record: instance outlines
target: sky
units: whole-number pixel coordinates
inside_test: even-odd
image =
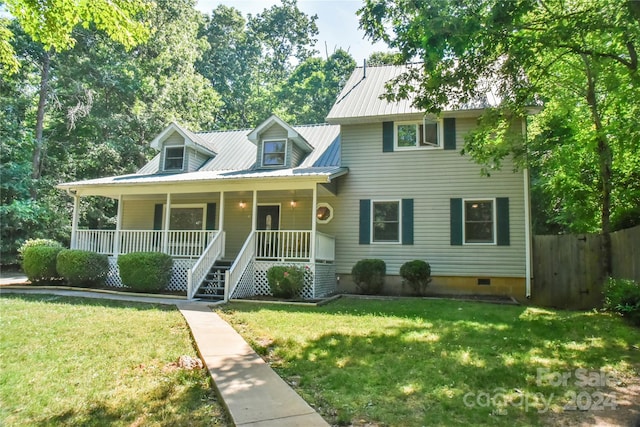
[[[380,51],[388,51],[386,44],[380,42],[375,44],[365,38],[364,31],[359,29],[358,17],[355,12],[363,6],[363,1],[353,0],[297,0],[298,8],[309,16],[318,15],[316,23],[319,33],[316,37],[318,41],[315,47],[322,57],[326,57],[324,53],[328,50],[329,55],[337,48],[342,48],[350,53],[358,65],[362,65],[363,61],[373,52]],[[196,8],[202,12],[209,14],[220,4],[235,7],[246,17],[248,13],[255,15],[276,4],[281,4],[280,0],[197,0]]]

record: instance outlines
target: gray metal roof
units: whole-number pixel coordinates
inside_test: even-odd
[[[412,106],[413,100],[412,98],[395,102],[379,98],[386,93],[386,83],[404,73],[411,67],[419,67],[419,64],[408,64],[404,65],[392,65],[376,66],[356,67],[334,104],[327,117],[328,123],[350,123],[360,121],[383,120],[397,115],[424,114],[424,111]],[[486,94],[458,108],[452,107],[457,103],[450,100],[449,105],[442,106],[444,111],[476,110],[485,108],[496,102],[489,102],[491,91],[487,83]]]
[[[408,66],[378,66],[374,67],[366,67],[366,75],[364,67],[356,67],[326,118],[329,123],[339,123],[344,119],[370,117],[381,117],[421,112],[411,105],[411,101],[407,100],[396,102],[389,102],[379,98],[385,91],[385,84],[405,71]]]
[[[203,145],[217,155],[202,166],[198,171],[172,174],[160,173],[160,153],[135,174],[110,177],[60,184],[58,188],[68,188],[107,185],[125,185],[136,184],[186,182],[190,181],[271,178],[304,177],[332,178],[346,173],[348,169],[340,167],[340,125],[320,124],[292,127],[314,148],[299,166],[294,168],[267,170],[256,170],[254,166],[256,161],[257,147],[247,138],[251,130],[218,131],[199,133],[194,133],[182,128],[194,143]]]

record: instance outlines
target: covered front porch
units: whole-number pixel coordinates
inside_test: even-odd
[[[256,182],[253,189],[247,191],[228,184],[217,186],[221,191],[201,191],[209,186],[183,186],[175,192],[158,193],[150,191],[143,193],[127,188],[119,189],[118,194],[102,194],[94,188],[92,192],[75,191],[71,248],[87,250],[109,255],[111,269],[106,284],[117,287],[121,286],[116,260],[120,254],[151,251],[167,253],[174,258],[174,272],[168,290],[184,292],[189,299],[208,294],[222,299],[241,298],[270,294],[266,273],[272,265],[296,265],[305,268],[305,285],[301,296],[306,299],[318,298],[335,292],[335,237],[318,230],[318,212],[325,213],[329,204],[321,200],[331,196],[331,191],[316,182],[294,183],[283,181],[276,190],[274,183]],[[109,230],[82,229],[79,225],[80,198],[85,195],[101,195],[117,199],[118,208],[115,229]]]

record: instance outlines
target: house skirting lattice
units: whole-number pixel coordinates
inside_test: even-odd
[[[166,289],[170,291],[187,291],[188,283],[188,270],[195,264],[196,260],[192,259],[173,259],[173,270],[170,282]],[[106,281],[106,285],[108,286],[120,288],[124,287],[119,274],[119,270],[116,257],[109,257],[109,270]]]
[[[300,295],[304,299],[311,299],[323,297],[333,293],[336,289],[335,272],[335,264],[318,264],[302,262],[287,262],[287,263],[268,261],[252,261],[248,266],[241,278],[239,283],[231,296],[231,299],[245,298],[253,296],[258,296],[262,295],[267,296],[272,295],[270,289],[267,278],[267,271],[273,266],[297,266],[306,270],[304,277],[304,285]]]

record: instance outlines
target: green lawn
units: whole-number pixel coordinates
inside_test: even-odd
[[[190,371],[178,368],[174,364],[181,355],[197,356],[186,321],[175,307],[40,295],[3,294],[0,298],[0,426],[57,426],[61,425],[104,426],[207,426],[228,424],[220,404],[216,398],[205,370]]]
[[[607,314],[592,312],[566,312],[527,307],[444,300],[364,300],[344,298],[322,307],[303,307],[260,304],[232,303],[219,310],[220,315],[232,324],[248,341],[310,403],[330,422],[338,424],[408,426],[437,425],[534,425],[548,422],[548,412],[559,413],[563,406],[571,403],[571,393],[584,393],[594,405],[608,385],[596,379],[602,376],[620,383],[638,374],[640,367],[640,330],[629,327],[619,319]],[[563,375],[568,376],[564,382],[554,383]],[[611,402],[604,400],[600,404],[606,408]]]

